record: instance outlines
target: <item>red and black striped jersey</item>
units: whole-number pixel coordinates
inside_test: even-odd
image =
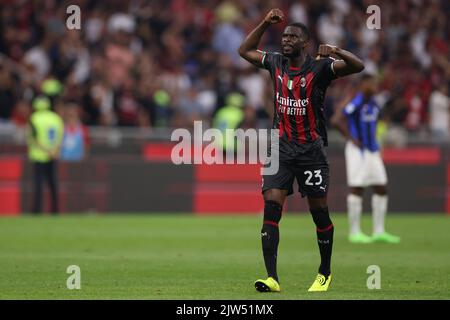
[[[262,65],[270,72],[273,83],[274,91],[274,108],[273,129],[279,129],[280,143],[286,143],[295,149],[299,149],[304,150],[306,146],[314,142],[320,138],[323,139],[324,145],[327,145],[327,135],[324,111],[324,99],[326,90],[332,80],[336,79],[332,64],[333,58],[323,58],[316,61],[308,54],[301,68],[295,68],[289,67],[289,59],[281,54],[270,52],[263,52]]]

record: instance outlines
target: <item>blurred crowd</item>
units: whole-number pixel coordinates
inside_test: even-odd
[[[383,108],[383,118],[390,131],[388,138],[396,142],[412,135],[429,135],[440,141],[448,138],[450,125],[449,94],[450,73],[449,22],[450,2],[443,0],[401,0],[397,1],[353,0],[305,0],[299,1],[275,0],[111,0],[105,1],[1,0],[0,25],[0,125],[26,126],[31,109],[31,100],[36,94],[44,93],[51,97],[55,110],[64,115],[66,108],[76,108],[84,125],[113,126],[129,126],[146,128],[167,127],[190,127],[195,119],[211,124],[218,110],[223,107],[229,94],[239,92],[245,97],[243,112],[247,126],[264,127],[269,125],[273,109],[272,90],[268,73],[252,66],[239,57],[237,50],[244,37],[256,26],[271,8],[278,7],[286,13],[286,22],[271,27],[263,38],[261,49],[278,51],[281,33],[287,22],[303,22],[311,31],[310,53],[314,56],[320,42],[336,45],[355,53],[365,61],[366,71],[378,75],[380,87],[377,99]],[[336,81],[329,89],[325,103],[328,117],[354,93],[358,80],[356,76]],[[366,7],[377,3],[381,9],[381,29],[370,30],[366,24]],[[65,9],[74,3],[81,8],[81,30],[69,30],[65,22],[70,15]]]

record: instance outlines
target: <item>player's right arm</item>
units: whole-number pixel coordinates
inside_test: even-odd
[[[270,25],[282,22],[284,18],[283,12],[279,9],[273,9],[269,11],[269,12],[260,24],[253,30],[250,33],[245,39],[240,46],[238,51],[241,57],[248,61],[256,66],[261,67],[264,55],[264,53],[258,50],[258,46],[262,37],[264,33]]]

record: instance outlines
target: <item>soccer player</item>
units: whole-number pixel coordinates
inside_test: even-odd
[[[273,8],[258,26],[248,35],[239,48],[239,54],[255,66],[266,69],[270,72],[274,90],[274,109],[273,128],[279,130],[279,171],[273,175],[263,175],[264,218],[261,233],[263,254],[268,278],[255,281],[255,288],[261,292],[280,292],[280,287],[277,272],[277,254],[279,239],[279,225],[285,198],[293,193],[293,182],[297,179],[299,190],[303,197],[307,197],[310,211],[317,230],[317,237],[321,260],[317,276],[309,291],[327,291],[332,278],[330,269],[334,228],[328,212],[327,195],[329,176],[329,168],[324,148],[327,144],[327,135],[323,110],[323,101],[326,90],[333,79],[362,71],[364,66],[361,60],[351,53],[337,47],[323,44],[319,46],[317,59],[312,58],[307,52],[310,34],[306,26],[301,23],[292,23],[285,28],[281,38],[281,53],[259,51],[258,46],[261,38],[269,26],[284,21],[283,11]],[[330,58],[331,54],[338,56],[338,60]]]
[[[378,117],[380,110],[373,97],[377,89],[377,83],[375,77],[365,73],[361,79],[359,91],[351,101],[333,115],[332,123],[343,135],[346,139],[345,153],[347,176],[347,182],[350,188],[350,193],[347,198],[348,215],[350,228],[349,241],[353,243],[364,243],[379,242],[396,243],[400,242],[400,238],[385,232],[384,223],[387,208],[388,198],[386,189],[387,181],[386,171],[380,155],[379,148],[376,137],[376,129]],[[360,226],[360,219],[362,211],[363,195],[364,188],[372,185],[374,193],[372,199],[373,235],[371,237],[363,233]]]

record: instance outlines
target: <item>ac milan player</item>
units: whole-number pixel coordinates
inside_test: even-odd
[[[284,30],[281,41],[281,53],[259,51],[258,47],[261,37],[270,25],[282,22],[285,17],[280,9],[272,9],[258,26],[248,35],[239,48],[239,55],[256,66],[267,69],[270,73],[274,89],[274,112],[273,129],[279,129],[279,171],[273,175],[263,175],[264,219],[261,233],[263,254],[268,276],[266,280],[260,279],[255,282],[256,290],[263,292],[280,292],[280,286],[276,268],[279,237],[278,224],[281,218],[283,204],[287,195],[293,194],[293,184],[296,177],[301,195],[307,197],[311,214],[317,229],[317,236],[321,259],[317,277],[308,291],[326,291],[331,281],[331,271],[330,267],[334,228],[328,212],[327,197],[329,178],[329,167],[324,148],[327,144],[327,135],[323,110],[323,102],[326,89],[334,79],[362,71],[364,66],[361,60],[351,53],[337,47],[325,44],[319,46],[317,59],[312,58],[306,51],[310,37],[307,27],[300,23],[289,24]],[[330,58],[331,53],[339,59]]]

